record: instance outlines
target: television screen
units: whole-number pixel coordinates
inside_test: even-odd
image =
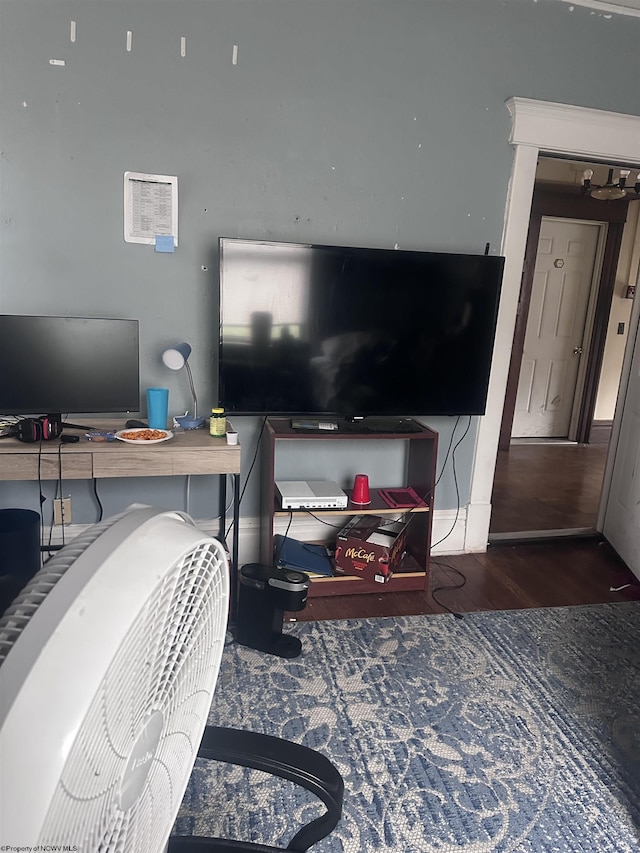
[[[138,411],[140,407],[139,378],[139,329],[137,320],[42,316],[0,315],[0,412],[6,415],[25,414],[35,415],[61,413],[101,413]]]
[[[493,256],[299,244],[220,238],[220,325],[219,400],[228,412],[277,415],[332,414],[343,417],[484,414],[504,259]]]

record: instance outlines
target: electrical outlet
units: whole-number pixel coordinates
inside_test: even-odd
[[[54,524],[58,525],[71,523],[71,497],[66,497],[68,498],[56,499],[55,498],[53,507],[54,511]]]

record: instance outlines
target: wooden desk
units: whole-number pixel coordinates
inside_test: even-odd
[[[14,438],[0,439],[0,481],[58,480],[61,474],[63,480],[201,475],[220,475],[220,514],[219,539],[224,542],[226,538],[226,474],[233,477],[233,522],[231,576],[232,603],[231,612],[235,612],[235,596],[237,592],[237,565],[239,522],[239,488],[241,457],[240,445],[228,446],[225,438],[214,438],[205,430],[175,431],[172,439],[162,443],[143,446],[132,445],[116,440],[112,442],[89,442],[82,431],[66,429],[64,434],[76,434],[81,440],[74,444],[62,443],[56,439],[35,443],[23,443]],[[104,423],[93,425],[97,429],[118,429],[124,427],[121,423],[108,425]]]

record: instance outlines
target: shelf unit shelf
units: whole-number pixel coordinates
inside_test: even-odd
[[[438,434],[421,424],[416,432],[406,433],[354,432],[352,426],[346,431],[319,432],[299,431],[292,429],[290,419],[268,417],[263,435],[262,472],[261,562],[271,566],[274,556],[274,521],[278,518],[300,518],[309,514],[321,518],[366,515],[401,518],[409,520],[407,531],[407,550],[401,566],[387,583],[381,584],[354,576],[313,577],[309,592],[310,597],[319,596],[389,592],[427,589],[432,520],[432,499],[434,486]],[[410,508],[391,508],[382,497],[378,488],[371,488],[371,502],[365,506],[352,503],[350,490],[345,489],[349,499],[347,507],[341,509],[285,510],[279,506],[276,493],[277,454],[287,442],[311,442],[315,440],[331,441],[386,442],[405,442],[406,449],[404,470],[401,474],[405,487],[412,487],[424,500],[423,504]]]
[[[430,512],[431,507],[426,504],[408,508],[393,508],[379,495],[380,489],[370,488],[370,503],[364,505],[353,503],[351,499],[352,490],[344,489],[349,499],[347,506],[341,509],[314,509],[313,513],[317,516],[346,515],[395,515],[422,512]],[[291,510],[274,507],[274,513],[275,517],[287,517],[293,512],[294,516],[297,513],[304,514],[307,510]]]

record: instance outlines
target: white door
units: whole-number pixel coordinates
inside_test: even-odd
[[[596,279],[596,262],[602,226],[596,223],[564,220],[552,217],[543,217],[538,245],[531,298],[511,437],[549,437],[564,438],[568,437],[584,343],[586,320],[592,286]]]
[[[617,405],[622,408],[619,437],[615,453],[607,503],[604,518],[603,533],[612,546],[636,576],[640,579],[640,326],[637,326],[635,343],[626,393]]]

